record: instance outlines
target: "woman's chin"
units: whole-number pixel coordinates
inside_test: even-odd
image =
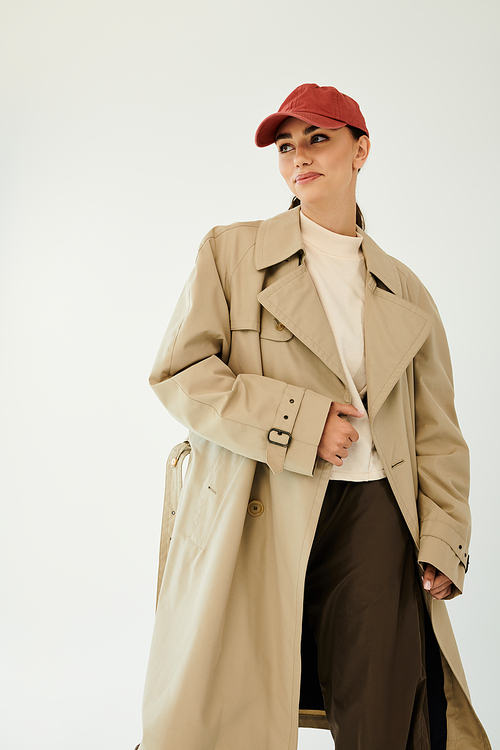
[[[309,183],[295,190],[296,198],[297,196],[303,205],[307,204],[312,205],[324,202],[327,196],[325,195],[324,191],[320,189],[312,183]]]

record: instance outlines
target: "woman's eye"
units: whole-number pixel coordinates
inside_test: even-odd
[[[283,143],[285,144],[280,144],[279,149],[279,153],[286,153],[292,150],[293,148],[291,144]]]
[[[328,136],[321,134],[314,134],[311,139],[311,143],[319,142],[323,141],[328,140]]]

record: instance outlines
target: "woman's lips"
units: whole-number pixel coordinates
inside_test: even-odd
[[[312,172],[308,172],[306,173],[302,173],[297,175],[294,182],[298,183],[303,184],[307,182],[312,181],[322,175],[320,173]]]

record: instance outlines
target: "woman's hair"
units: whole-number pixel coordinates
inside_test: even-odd
[[[357,203],[356,204],[356,223],[361,229],[365,230],[365,222],[364,217]],[[363,131],[355,127],[347,125],[347,127],[353,137],[356,142],[364,133]],[[293,195],[290,206],[289,205],[289,210],[300,206],[300,199]]]

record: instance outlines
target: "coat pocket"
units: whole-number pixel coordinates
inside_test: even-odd
[[[201,549],[205,549],[204,548],[224,499],[226,488],[220,484],[220,473],[217,479],[217,475],[220,471],[223,463],[230,452],[220,446],[219,452],[211,469],[201,489],[193,518],[192,529],[189,538],[193,543]]]

